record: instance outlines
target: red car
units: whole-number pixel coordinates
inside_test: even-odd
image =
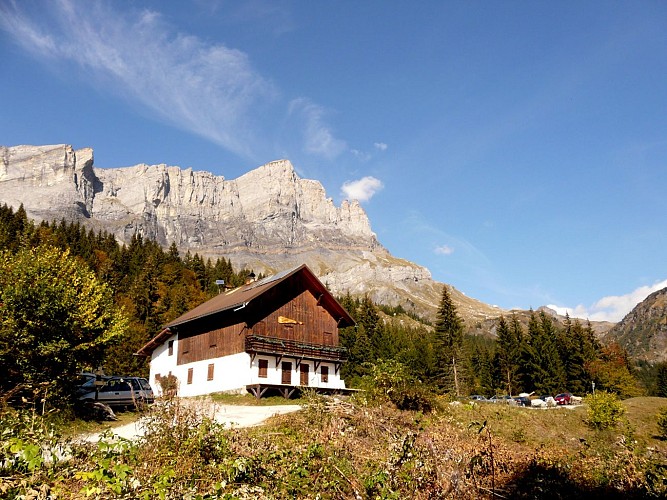
[[[554,399],[558,405],[562,405],[571,404],[571,400],[572,394],[568,392],[564,393],[561,393],[555,396]]]

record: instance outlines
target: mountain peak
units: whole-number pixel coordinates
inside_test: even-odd
[[[154,240],[166,247],[175,242],[180,251],[196,252],[205,257],[226,257],[238,268],[250,268],[258,272],[271,273],[305,263],[318,274],[334,293],[365,293],[378,302],[406,307],[426,316],[433,314],[442,286],[433,281],[427,269],[391,255],[378,241],[365,211],[357,201],[343,201],[337,208],[319,181],[300,178],[289,160],[274,160],[231,180],[211,173],[162,164],[100,169],[94,167],[92,149],[75,150],[67,145],[52,146],[26,146],[3,148],[0,176],[0,199],[17,208],[22,203],[30,217],[39,220],[73,220],[114,234],[119,241],[128,243],[135,234]],[[487,306],[479,303],[467,309],[474,316]]]
[[[667,287],[651,294],[643,301],[636,306],[617,324],[610,330],[605,338],[611,341],[616,341],[627,350],[630,355],[650,361],[667,361]]]

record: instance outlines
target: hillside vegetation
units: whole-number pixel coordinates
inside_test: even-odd
[[[226,428],[196,414],[177,400],[158,402],[144,416],[145,436],[133,443],[107,434],[97,445],[60,439],[43,419],[27,418],[4,408],[0,428],[5,438],[0,447],[0,495],[4,498],[184,498],[203,499],[226,498],[266,499],[281,498],[417,498],[590,498],[627,499],[660,498],[667,494],[667,446],[656,437],[655,411],[667,407],[667,400],[640,398],[628,401],[627,421],[601,432],[586,426],[586,409],[531,410],[498,404],[451,404],[440,398],[430,399],[431,410],[398,410],[389,396],[403,390],[401,384],[369,379],[365,395],[343,401],[308,395],[302,411],[274,418],[265,426],[246,429]],[[39,449],[58,452],[42,455]]]

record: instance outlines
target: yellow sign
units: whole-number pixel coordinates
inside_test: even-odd
[[[281,324],[296,324],[303,325],[303,322],[298,321],[287,317],[282,316],[278,316],[278,323]]]

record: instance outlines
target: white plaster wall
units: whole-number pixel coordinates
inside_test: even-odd
[[[250,383],[250,356],[244,352],[227,356],[185,364],[178,366],[179,389],[178,394],[183,397],[200,395],[224,391],[245,390],[245,386]],[[208,381],[208,364],[214,364],[214,373],[213,380]],[[191,367],[193,371],[192,384],[187,384],[187,373]]]
[[[161,388],[156,379],[156,374],[166,376],[170,373],[178,379],[178,395],[183,397],[202,395],[217,392],[238,390],[245,393],[245,386],[251,384],[282,384],[282,374],[280,362],[276,367],[276,356],[256,356],[252,363],[250,355],[245,352],[227,356],[180,365],[177,365],[178,335],[174,334],[161,345],[156,348],[152,355],[150,367],[150,383],[156,395],[162,395]],[[313,361],[303,361],[300,363],[309,365],[309,387],[335,388],[345,388],[345,382],[340,377],[340,372],[336,373],[334,363],[321,363],[315,372]],[[281,361],[292,362],[292,372],[291,385],[300,385],[300,369],[296,367],[296,358],[283,357]],[[259,378],[259,359],[266,359],[268,363],[267,378]],[[329,366],[328,383],[321,382],[321,366]],[[213,380],[208,381],[208,364],[214,364],[214,373]],[[173,354],[168,356],[168,344],[170,340],[174,341]],[[189,368],[193,368],[193,376],[191,385],[187,383]]]
[[[156,374],[163,376],[167,376],[170,372],[178,377],[176,373],[177,365],[178,337],[175,333],[154,350],[151,357],[150,368],[150,377],[149,381],[152,388],[156,395],[162,395],[160,384],[156,381]],[[168,355],[168,345],[169,341],[174,341],[172,357]]]
[[[291,385],[300,385],[300,368],[296,368],[296,359],[285,356],[276,366],[276,356],[271,356],[257,355],[252,364],[249,384],[282,384],[282,373],[281,364],[283,361],[292,363]],[[338,389],[345,388],[345,382],[340,377],[340,372],[335,373],[335,364],[322,362],[318,367],[317,371],[314,370],[314,361],[303,361],[300,363],[309,365],[309,381],[308,385],[311,387],[334,388]],[[267,378],[259,378],[259,359],[264,359],[268,361]],[[321,382],[321,366],[328,366],[329,370],[328,383]]]

